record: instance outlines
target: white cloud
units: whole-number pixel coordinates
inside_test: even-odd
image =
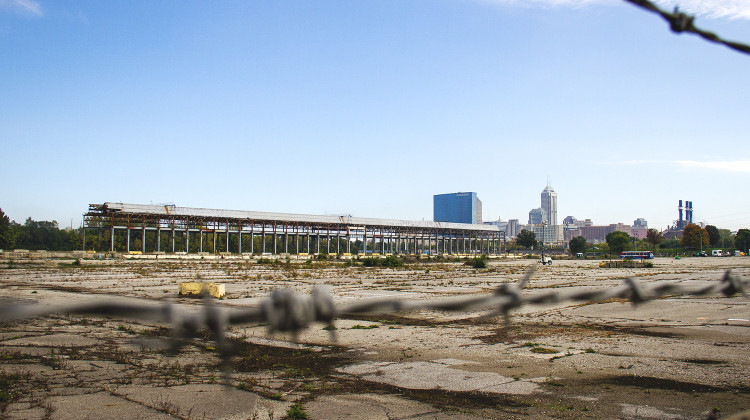
[[[676,6],[683,12],[694,15],[711,18],[729,18],[750,19],[750,1],[746,0],[652,0],[659,6],[670,11]],[[603,4],[625,4],[624,0],[483,0],[492,3],[523,7],[565,7],[578,8],[590,5]]]
[[[684,161],[678,161],[674,162],[683,166],[728,172],[745,172],[750,173],[750,160],[722,161],[697,161],[688,160]]]
[[[0,0],[0,11],[5,10],[15,13],[31,16],[36,16],[38,17],[43,15],[43,11],[41,6],[39,2],[32,0]]]

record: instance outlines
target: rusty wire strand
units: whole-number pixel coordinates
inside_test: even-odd
[[[735,50],[746,54],[750,54],[750,46],[737,42],[725,40],[714,33],[697,28],[694,24],[695,17],[686,14],[679,11],[677,7],[671,13],[660,8],[649,0],[623,0],[657,14],[666,20],[670,25],[671,30],[676,33],[686,32],[695,34],[708,41],[721,44]]]

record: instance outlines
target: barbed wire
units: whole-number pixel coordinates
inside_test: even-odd
[[[729,297],[739,294],[746,296],[748,282],[727,271],[721,280],[701,287],[688,287],[672,282],[661,282],[646,288],[633,278],[626,278],[621,286],[568,292],[552,291],[522,295],[522,290],[535,272],[531,268],[517,284],[505,283],[498,286],[493,293],[485,295],[425,301],[391,298],[365,300],[343,304],[336,304],[329,289],[324,286],[316,286],[310,294],[300,294],[288,289],[276,289],[255,308],[238,308],[220,307],[204,291],[203,302],[199,311],[180,308],[170,302],[158,303],[143,301],[103,300],[85,304],[54,305],[5,302],[0,308],[0,321],[7,322],[59,314],[121,317],[146,321],[165,322],[171,324],[171,351],[177,353],[187,340],[198,336],[201,331],[208,330],[215,336],[217,352],[228,363],[229,352],[227,330],[231,325],[266,324],[269,334],[279,331],[292,333],[295,340],[298,333],[316,322],[328,324],[332,340],[336,341],[334,321],[347,315],[415,312],[422,310],[454,312],[486,311],[480,318],[503,316],[507,326],[512,311],[525,306],[573,302],[597,303],[616,298],[628,300],[634,305],[669,296],[703,296],[719,294]]]
[[[623,0],[629,3],[636,5],[659,15],[669,22],[671,30],[676,33],[689,32],[697,35],[708,41],[721,44],[735,50],[746,54],[750,54],[750,46],[742,43],[732,41],[724,40],[714,33],[696,28],[694,22],[695,17],[686,14],[679,11],[677,7],[671,13],[660,8],[649,0]]]

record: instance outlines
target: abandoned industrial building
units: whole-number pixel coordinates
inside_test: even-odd
[[[129,252],[216,253],[279,255],[284,254],[307,255],[313,254],[430,255],[471,255],[482,254],[495,255],[504,252],[505,233],[492,225],[382,219],[345,216],[295,214],[180,207],[173,205],[149,205],[106,202],[102,204],[89,204],[89,210],[84,216],[84,235],[93,231],[98,235],[100,248]]]

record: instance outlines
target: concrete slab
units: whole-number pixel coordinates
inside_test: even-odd
[[[75,334],[60,333],[62,334],[54,334],[20,338],[8,340],[3,342],[4,345],[27,346],[65,347],[63,348],[80,347],[86,347],[96,345],[99,341],[91,338]]]
[[[403,363],[387,362],[365,362],[336,369],[340,372],[357,376],[365,380],[411,389],[436,389],[461,392],[478,391],[495,393],[528,394],[539,390],[539,386],[533,378],[520,381],[510,377],[505,377],[493,372],[485,372],[467,371],[452,367],[442,363],[420,361]],[[450,364],[456,364],[453,359]]]
[[[440,410],[431,405],[391,395],[365,394],[353,394],[351,395],[325,396],[305,404],[304,407],[310,418],[333,420],[343,419],[352,420],[388,420],[392,419],[449,418],[475,419],[484,418],[472,416],[466,413],[457,413],[453,415]]]
[[[49,398],[49,403],[54,410],[51,417],[55,419],[99,419],[112,418],[165,419],[173,419],[174,417],[137,403],[103,392],[91,394],[58,396]]]
[[[174,407],[177,415],[190,418],[233,419],[244,419],[251,418],[258,411],[260,398],[254,393],[226,387],[219,384],[190,384],[171,387],[146,387],[130,385],[117,388],[116,393],[150,407]]]

